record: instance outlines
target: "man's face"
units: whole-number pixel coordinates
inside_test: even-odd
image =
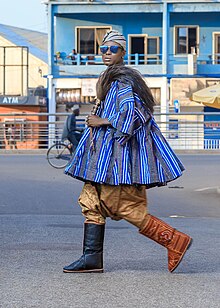
[[[104,46],[119,46],[117,53],[113,53],[109,47],[106,53],[102,55],[102,59],[105,65],[110,66],[108,65],[118,64],[122,64],[123,62],[123,58],[125,54],[125,52],[120,46],[120,45],[115,42],[109,41],[104,44]]]
[[[77,109],[75,110],[74,111],[75,116],[79,116],[79,109]]]

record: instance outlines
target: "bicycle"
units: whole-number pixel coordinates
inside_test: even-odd
[[[76,147],[77,146],[72,145],[68,140],[68,143],[58,141],[48,149],[47,154],[47,159],[49,164],[53,167],[57,169],[62,169],[66,167],[69,162]]]
[[[53,167],[57,169],[61,169],[65,168],[68,164],[77,146],[77,145],[73,144],[68,140],[67,142],[63,141],[59,141],[52,145],[48,150],[46,156],[48,163]],[[83,133],[83,130],[79,129],[74,130],[78,132],[75,136],[78,143]]]

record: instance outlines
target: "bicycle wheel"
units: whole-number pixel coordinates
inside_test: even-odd
[[[47,159],[49,164],[53,167],[59,169],[61,169],[67,166],[67,165],[70,160],[71,156],[72,156],[71,151],[66,144],[60,143],[58,143],[53,145],[48,149],[47,154]]]

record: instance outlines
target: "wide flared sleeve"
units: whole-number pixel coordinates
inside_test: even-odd
[[[132,88],[130,85],[119,82],[116,82],[115,87],[116,85],[116,96],[115,94],[116,105],[115,112],[108,117],[108,119],[112,126],[116,130],[115,137],[119,143],[123,145],[126,142],[150,119],[150,115],[143,106],[141,99],[134,93]]]
[[[111,115],[108,118],[108,119],[112,126],[116,129],[118,134],[125,135],[132,135],[133,130],[134,108],[134,99],[131,86],[127,85],[122,86],[122,85],[117,82],[115,85],[116,86],[115,107],[115,112]]]

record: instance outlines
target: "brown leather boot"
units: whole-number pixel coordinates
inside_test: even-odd
[[[186,251],[190,247],[192,240],[188,235],[181,232],[173,228],[169,225],[163,221],[151,215],[148,215],[149,219],[143,229],[139,230],[140,233],[155,241],[168,249],[168,268],[170,272],[174,271],[180,263]]]

